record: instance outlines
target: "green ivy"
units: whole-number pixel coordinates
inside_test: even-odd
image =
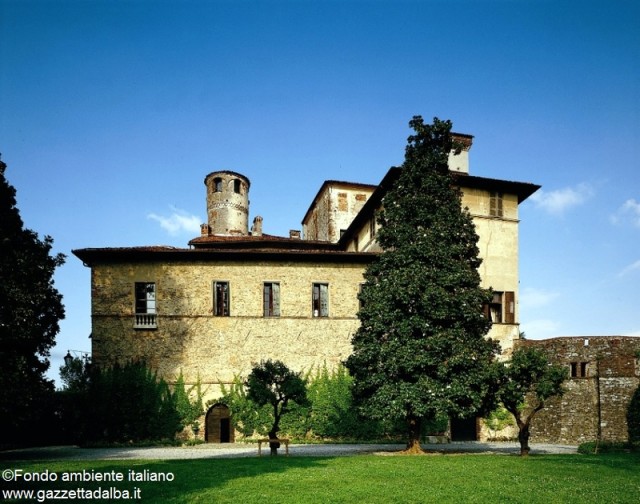
[[[189,426],[196,432],[198,429],[197,421],[204,411],[203,398],[203,394],[199,375],[195,384],[188,388],[186,387],[182,371],[181,371],[174,386],[173,396],[182,428]]]

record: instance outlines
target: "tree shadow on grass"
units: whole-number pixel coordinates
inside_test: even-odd
[[[0,462],[3,477],[1,485],[2,490],[32,490],[36,493],[33,498],[47,502],[63,496],[65,491],[100,492],[101,497],[121,500],[132,499],[147,502],[211,502],[211,498],[219,499],[221,488],[233,480],[246,477],[249,486],[251,478],[267,475],[283,475],[291,469],[302,470],[326,465],[330,458],[294,457],[255,457],[159,460],[30,460],[24,459],[11,461],[4,457]],[[7,469],[22,475],[8,482],[5,474]],[[86,494],[80,501],[90,500]],[[92,493],[91,500],[95,500],[98,496]],[[232,493],[228,497],[231,502],[234,498]]]

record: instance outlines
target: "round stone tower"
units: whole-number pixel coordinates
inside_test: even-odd
[[[206,176],[204,182],[206,186],[207,196],[208,233],[215,235],[248,235],[249,192],[250,182],[248,178],[238,173],[230,171],[215,171]]]

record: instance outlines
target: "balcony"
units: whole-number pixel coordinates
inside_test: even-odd
[[[140,314],[135,314],[135,318],[134,329],[157,329],[157,321],[155,313],[142,313]]]

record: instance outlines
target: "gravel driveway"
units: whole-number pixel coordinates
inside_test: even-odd
[[[23,449],[0,452],[0,460],[117,460],[140,459],[156,460],[161,459],[194,459],[219,458],[257,457],[258,451],[256,444],[205,444],[187,447],[117,448],[81,448],[74,446],[65,446]],[[376,454],[383,455],[403,450],[405,445],[397,444],[296,444],[289,447],[290,456],[315,456],[319,457],[350,456],[361,454]],[[467,453],[518,454],[520,449],[517,443],[454,442],[446,444],[427,444],[422,447],[431,453]],[[544,444],[531,444],[531,454],[577,454],[577,446]],[[263,455],[268,453],[268,448],[263,447]],[[278,452],[284,456],[284,446]]]

